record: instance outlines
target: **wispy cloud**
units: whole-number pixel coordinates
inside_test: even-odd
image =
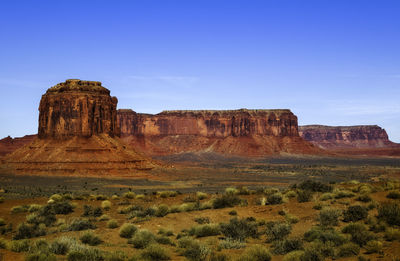
[[[199,81],[199,77],[187,76],[176,76],[172,75],[158,76],[150,76],[136,75],[132,75],[127,77],[128,80],[140,81],[143,84],[153,84],[169,86],[173,86],[183,88],[189,88],[191,87]]]

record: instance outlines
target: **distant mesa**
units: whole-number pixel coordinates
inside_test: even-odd
[[[120,133],[117,124],[117,99],[110,96],[110,91],[102,86],[100,82],[77,80],[73,79],[56,85],[50,88],[42,97],[39,108],[39,117],[38,138],[34,138],[31,142],[8,155],[4,159],[6,171],[11,169],[15,172],[44,174],[51,173],[59,173],[109,175],[131,175],[138,171],[151,169],[157,166],[151,159],[126,145],[119,138]]]

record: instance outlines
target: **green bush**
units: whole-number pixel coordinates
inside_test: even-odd
[[[177,196],[177,192],[175,191],[160,191],[162,192],[157,192],[158,195],[162,198],[174,197]]]
[[[56,202],[48,204],[45,208],[47,207],[51,208],[54,212],[56,214],[68,214],[73,212],[73,208],[75,208],[67,201],[56,201]],[[48,211],[47,209],[46,211]]]
[[[319,221],[321,226],[337,226],[339,222],[339,218],[341,214],[341,211],[336,209],[326,208],[324,209],[322,209],[319,214]]]
[[[221,232],[227,237],[235,240],[239,240],[242,241],[249,237],[257,237],[258,233],[258,229],[257,224],[256,222],[249,221],[246,219],[239,219],[235,217],[236,218],[230,219],[229,223],[221,223],[220,226]]]
[[[273,205],[280,204],[283,202],[283,198],[281,193],[273,193],[275,194],[268,195],[267,198],[267,202],[269,205]]]
[[[213,208],[216,209],[224,208],[229,207],[233,207],[240,204],[243,201],[235,194],[225,194],[213,200]]]
[[[108,210],[110,209],[112,205],[111,201],[107,200],[103,200],[105,201],[102,201],[101,206],[104,210]]]
[[[349,206],[347,210],[343,212],[343,221],[348,222],[353,221],[358,221],[364,219],[368,216],[368,210],[364,207],[359,205],[355,205],[353,206]]]
[[[90,229],[95,229],[96,227],[95,225],[88,220],[86,219],[74,218],[69,226],[68,230],[71,231],[78,231]]]
[[[195,218],[194,221],[199,224],[206,224],[210,223],[210,221],[209,217],[197,217],[199,218]]]
[[[400,192],[396,191],[392,191],[388,193],[386,197],[390,199],[400,199]]]
[[[179,239],[178,244],[181,249],[180,253],[188,259],[188,260],[199,261],[205,261],[209,255],[211,251],[209,247],[208,246],[204,244],[199,242],[198,240],[194,240],[190,238],[183,238]]]
[[[353,197],[356,195],[350,191],[344,190],[339,190],[335,192],[335,199],[348,198]]]
[[[232,216],[237,216],[237,211],[236,210],[232,210],[227,213]]]
[[[313,247],[309,247],[311,248],[306,248],[302,256],[301,257],[301,261],[324,261],[325,259],[325,258],[318,249],[317,249]]]
[[[372,198],[367,194],[363,194],[359,195],[356,199],[358,201],[365,202],[363,203],[371,202],[372,200]]]
[[[65,237],[61,237],[52,242],[49,248],[50,252],[55,254],[58,255],[63,255],[67,254],[71,246],[76,245],[77,243],[75,239],[76,238]]]
[[[199,237],[203,237],[219,235],[220,233],[220,228],[218,224],[202,224],[204,225],[200,225],[193,227],[189,230],[189,234],[193,236]]]
[[[144,260],[151,260],[149,261],[158,260],[170,260],[171,258],[169,253],[162,247],[156,244],[152,244],[148,246],[142,251],[141,256]]]
[[[326,184],[316,181],[310,180],[306,180],[298,185],[297,187],[303,190],[307,190],[315,192],[331,192],[333,188],[332,187],[331,185]]]
[[[277,240],[282,240],[288,236],[291,232],[292,228],[290,224],[285,222],[268,222],[266,225],[266,234],[268,238],[268,241],[271,242]]]
[[[40,253],[36,253],[28,254],[25,259],[27,261],[57,261],[56,256],[50,253],[46,253],[38,252]]]
[[[119,231],[119,233],[120,237],[127,238],[133,237],[131,236],[137,231],[137,227],[135,225],[128,223],[124,223],[121,227]]]
[[[382,204],[381,204],[378,209],[378,218],[385,221],[390,225],[395,225],[400,226],[400,207],[398,203],[391,202],[387,202]]]
[[[314,227],[307,231],[304,235],[304,240],[305,240],[309,242],[315,241],[319,241],[323,243],[331,242],[336,246],[342,245],[343,244],[347,241],[346,237],[342,234],[338,233],[335,229],[331,228]]]
[[[11,213],[13,214],[20,213],[24,213],[28,211],[29,207],[30,206],[25,205],[23,206],[15,206],[11,208]]]
[[[155,211],[155,216],[159,217],[163,217],[167,215],[169,212],[169,207],[167,205],[163,204],[162,204],[158,206],[156,212]]]
[[[400,233],[399,229],[389,228],[387,228],[384,235],[386,240],[389,241],[394,241],[396,240],[400,241]]]
[[[1,238],[0,239],[0,249],[6,249],[7,247],[7,241],[5,239]]]
[[[323,193],[320,197],[319,199],[322,201],[324,201],[332,199],[334,196],[332,193],[326,192],[328,193]]]
[[[163,236],[157,236],[155,237],[155,241],[160,244],[169,245],[175,245],[173,241],[167,236],[161,235]]]
[[[198,200],[202,200],[207,198],[208,196],[208,194],[203,192],[196,192],[196,196]]]
[[[297,199],[299,203],[308,202],[310,201],[313,195],[313,192],[310,190],[298,190],[297,193]]]
[[[35,212],[40,210],[43,206],[38,204],[31,204],[30,206],[29,204],[29,208],[28,210],[30,213]]]
[[[230,238],[227,238],[227,239],[220,241],[218,246],[223,249],[237,249],[244,248],[246,244],[239,240],[234,240]]]
[[[301,239],[297,238],[293,238],[291,239],[287,239],[279,240],[275,241],[272,243],[273,253],[279,255],[285,254],[296,250],[302,250],[303,248],[303,243]]]
[[[209,261],[227,261],[231,260],[229,255],[224,253],[220,253],[213,251],[215,252],[211,252],[210,256]]]
[[[130,191],[125,193],[121,196],[128,199],[134,199],[136,196],[137,195],[133,192]]]
[[[133,245],[135,248],[139,248],[142,249],[155,242],[155,236],[150,231],[146,230],[143,229],[136,232],[132,238],[128,240],[128,243]]]
[[[44,226],[40,225],[34,225],[23,223],[22,223],[17,227],[17,231],[16,233],[13,237],[13,239],[17,240],[21,239],[25,239],[42,236],[46,234],[46,232]]]
[[[54,209],[50,206],[47,205],[43,207],[38,211],[33,213],[27,216],[27,222],[29,223],[37,226],[41,224],[45,224],[46,226],[50,226],[55,223],[57,219],[56,218]]]
[[[80,247],[75,250],[70,251],[67,256],[67,260],[70,261],[99,261],[104,260],[104,253],[99,250],[95,248],[84,247]]]
[[[346,233],[351,235],[351,241],[359,245],[360,246],[364,246],[367,242],[375,239],[375,238],[374,234],[369,231],[367,231],[367,229],[363,224],[357,223],[351,223],[342,228],[342,233]]]
[[[118,222],[114,219],[110,220],[107,222],[107,228],[113,229],[118,227]]]
[[[347,257],[354,256],[358,255],[360,251],[360,247],[357,244],[349,242],[338,247],[336,257]]]
[[[304,251],[302,250],[295,250],[297,251],[293,251],[289,253],[284,256],[283,261],[301,261],[304,254]]]
[[[84,211],[82,215],[84,217],[100,217],[103,213],[102,209],[99,207],[93,207],[88,205],[84,205],[83,207]]]
[[[30,240],[24,239],[26,240],[16,240],[10,241],[9,249],[14,252],[26,252],[30,251],[31,247]]]
[[[268,249],[263,246],[259,245],[255,245],[245,250],[243,254],[240,256],[238,260],[241,261],[270,261],[271,259],[271,255],[268,250]]]
[[[80,239],[82,243],[87,244],[91,246],[95,246],[101,244],[102,242],[102,240],[96,235],[91,231],[86,231],[88,232],[84,232],[81,236]]]
[[[366,249],[366,253],[368,254],[377,253],[381,253],[383,246],[382,242],[375,240],[370,240],[372,241],[368,241],[364,247]]]

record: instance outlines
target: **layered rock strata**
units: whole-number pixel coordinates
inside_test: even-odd
[[[69,80],[50,88],[42,97],[39,108],[39,118],[38,137],[29,144],[4,157],[2,169],[7,171],[11,169],[15,172],[19,172],[31,174],[37,173],[68,174],[94,174],[98,175],[103,174],[131,175],[140,170],[147,170],[157,166],[149,158],[129,147],[119,139],[119,129],[117,125],[117,99],[110,96],[110,91],[102,86],[100,82],[73,80]]]
[[[381,148],[397,146],[398,145],[390,141],[386,132],[384,129],[376,125],[345,126],[335,126],[313,125],[299,126],[299,133],[305,140],[309,141],[322,148],[330,149],[347,148]]]
[[[289,110],[255,110],[241,109],[239,110],[225,110],[215,111],[209,110],[187,111],[164,111],[155,115],[137,113],[131,110],[118,110],[118,119],[121,136],[131,144],[153,155],[162,155],[186,152],[200,152],[204,151],[247,156],[259,156],[286,153],[315,153],[321,151],[299,137],[298,130],[297,117]]]

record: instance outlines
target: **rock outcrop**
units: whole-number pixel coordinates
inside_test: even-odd
[[[73,137],[88,137],[99,134],[107,134],[112,137],[120,135],[117,126],[117,120],[116,109],[118,101],[116,97],[111,97],[109,90],[101,86],[101,82],[93,81],[85,81],[74,79],[70,79],[63,83],[60,83],[48,89],[41,99],[39,109],[39,121],[38,136],[42,139],[50,138],[63,139]]]
[[[313,125],[299,126],[299,133],[305,140],[309,141],[322,148],[328,149],[349,148],[383,148],[396,146],[396,144],[390,141],[385,130],[376,125],[345,126],[335,126]]]
[[[215,111],[209,110],[187,111],[164,111],[155,115],[137,113],[131,110],[118,110],[118,119],[121,136],[131,144],[153,155],[162,155],[186,152],[199,152],[203,151],[248,156],[259,156],[284,153],[316,153],[321,151],[302,139],[298,133],[297,117],[289,110],[255,110],[242,109],[238,110],[225,110]]]
[[[32,142],[37,136],[38,135],[26,135],[23,137],[19,137],[13,138],[9,136],[0,140],[0,156],[3,156],[12,152]]]
[[[117,99],[110,96],[110,91],[102,86],[100,82],[73,80],[69,80],[50,88],[42,97],[39,108],[39,119],[38,138],[34,138],[32,142],[25,146],[4,157],[2,169],[7,171],[11,169],[13,172],[53,174],[84,174],[109,175],[114,173],[120,175],[131,175],[140,170],[149,170],[157,165],[147,157],[131,148],[121,141],[119,137],[119,129],[117,125]]]

